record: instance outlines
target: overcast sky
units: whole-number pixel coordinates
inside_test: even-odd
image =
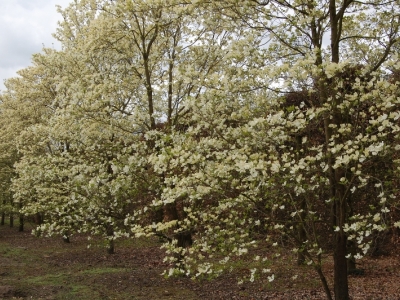
[[[52,36],[56,29],[57,25],[57,21],[61,19],[61,15],[57,13],[56,8],[57,4],[64,8],[73,0],[0,0],[0,90],[4,90],[3,80],[15,76],[17,71],[30,65],[32,54],[40,52],[44,44],[47,47],[54,47],[60,50],[60,45]]]

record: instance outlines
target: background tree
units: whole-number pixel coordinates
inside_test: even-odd
[[[45,57],[53,55],[53,50],[49,49],[44,49],[44,53],[34,55],[32,59],[33,66],[29,67],[18,72],[19,77],[8,79],[5,83],[7,90],[1,96],[0,108],[2,117],[1,120],[1,135],[0,139],[1,155],[1,160],[5,166],[2,169],[2,185],[4,188],[4,196],[13,194],[10,189],[11,185],[11,180],[16,178],[18,175],[15,169],[15,165],[22,157],[20,139],[28,138],[22,141],[31,147],[36,149],[40,147],[26,134],[26,130],[33,126],[46,123],[52,112],[51,105],[55,92],[55,86],[52,80],[54,76],[49,71]],[[9,213],[17,213],[22,207],[24,203],[24,196],[10,200],[7,205],[12,205],[13,209]],[[23,231],[23,215],[20,213],[20,225],[19,230]]]

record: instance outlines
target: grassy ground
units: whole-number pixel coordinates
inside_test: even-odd
[[[0,299],[144,299],[148,300],[157,299],[284,299],[324,299],[324,294],[314,271],[306,266],[298,267],[287,257],[284,264],[277,262],[273,270],[277,279],[271,284],[265,279],[237,286],[236,274],[228,274],[211,281],[194,281],[187,278],[179,278],[165,279],[160,275],[167,265],[163,263],[163,252],[159,249],[160,243],[155,239],[124,240],[117,243],[116,254],[107,256],[105,249],[100,244],[87,248],[87,239],[83,236],[74,236],[69,244],[63,242],[62,238],[36,238],[29,233],[29,227],[26,232],[17,232],[17,228],[10,228],[6,226],[0,226]],[[365,270],[365,275],[350,277],[350,286],[353,299],[400,299],[400,263],[398,254],[374,259],[370,258],[362,262],[362,266]],[[332,275],[332,263],[328,260],[324,267],[330,284]],[[248,272],[248,264],[237,262],[238,272]],[[294,272],[301,274],[296,280],[292,279]]]

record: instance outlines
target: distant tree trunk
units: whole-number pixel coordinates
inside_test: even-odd
[[[302,225],[300,225],[298,229],[298,233],[299,241],[304,242],[306,239],[306,234],[304,229]],[[303,252],[302,251],[298,251],[297,254],[297,265],[303,265],[305,261],[305,256]]]
[[[189,232],[185,231],[185,232],[178,233],[176,236],[177,242],[178,247],[186,248],[191,246],[193,242],[192,238],[192,234]]]
[[[181,202],[177,200],[176,202],[167,204],[164,207],[164,221],[179,220],[179,215],[183,213],[183,207],[181,207],[180,203]],[[183,249],[191,246],[193,242],[191,232],[187,231],[183,231],[178,233],[174,234],[174,239],[177,240],[177,246],[183,248]],[[178,263],[183,259],[181,252],[180,254],[176,254],[176,258]]]
[[[35,223],[37,225],[41,225],[43,221],[43,219],[41,213],[37,212],[34,217]]]
[[[23,232],[24,230],[24,218],[23,214],[19,214],[19,226],[18,230],[19,232]]]
[[[19,232],[23,232],[24,230],[24,215],[20,212],[19,215]],[[22,204],[20,201],[19,205],[19,209],[21,210],[22,208]]]
[[[108,244],[107,253],[110,254],[114,254],[115,252],[115,247],[114,240],[109,240]]]
[[[9,225],[11,228],[14,226],[14,217],[12,213],[11,213],[9,217],[9,222],[10,220]]]
[[[5,214],[4,210],[1,214],[1,221],[0,225],[5,225],[6,212]],[[7,204],[6,203],[6,201],[7,200],[3,199],[3,205]]]
[[[68,232],[65,232],[63,236],[63,241],[66,243],[70,243],[69,234]]]
[[[109,254],[113,254],[115,253],[115,249],[114,238],[113,240],[114,232],[112,224],[107,227],[107,235],[110,239],[108,240],[107,253]]]

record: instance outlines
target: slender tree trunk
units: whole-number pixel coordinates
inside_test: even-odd
[[[19,214],[19,228],[18,230],[19,232],[23,232],[24,230],[24,218],[23,214]]]
[[[1,223],[0,223],[1,225],[5,225],[6,212],[5,214],[4,210],[1,214]],[[3,205],[6,205],[6,201],[7,200],[3,199]]]
[[[24,215],[20,212],[19,215],[19,232],[23,232],[24,230]],[[21,210],[22,208],[22,204],[20,201],[19,205],[19,209]]]
[[[168,72],[169,77],[168,96],[168,110],[167,121],[170,128],[172,125],[172,116],[173,110],[172,106],[173,96],[172,84],[173,80],[173,66],[172,59],[171,62],[169,64],[169,74]]]
[[[114,240],[112,239],[110,240],[109,240],[108,244],[107,253],[110,254],[115,254],[115,247]]]
[[[302,225],[299,225],[298,232],[299,241],[304,242],[306,239],[306,233]],[[302,251],[298,251],[297,254],[297,265],[303,265],[305,261],[305,257],[303,252]]]
[[[65,232],[63,236],[63,241],[66,243],[70,243],[69,233],[67,232]]]
[[[326,295],[328,300],[333,300],[330,289],[329,288],[327,281],[322,271],[321,266],[316,267],[316,269],[321,281]]]
[[[34,218],[35,220],[35,224],[37,225],[41,225],[43,221],[42,215],[38,212],[39,213],[36,213]]]
[[[113,254],[115,253],[115,249],[114,238],[113,240],[114,233],[113,226],[109,225],[108,224],[107,231],[107,235],[110,239],[108,241],[107,253],[109,254]]]
[[[9,222],[10,220],[9,225],[11,228],[14,227],[14,217],[12,213],[9,215]]]

